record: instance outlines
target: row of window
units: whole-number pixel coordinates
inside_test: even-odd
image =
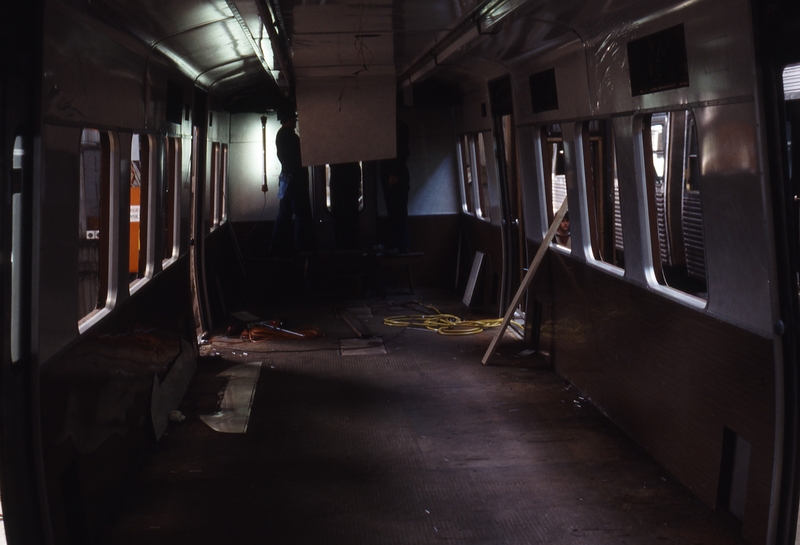
[[[78,278],[78,322],[81,330],[87,328],[102,311],[113,309],[119,289],[117,269],[120,234],[123,220],[128,223],[129,243],[128,265],[129,291],[134,292],[160,269],[168,266],[179,257],[181,233],[182,142],[180,138],[132,134],[131,141],[129,177],[130,212],[126,218],[118,217],[121,181],[120,140],[116,133],[86,129],[82,131],[80,149],[80,190]],[[228,145],[213,142],[211,148],[210,193],[208,201],[206,232],[212,230],[226,220]],[[164,161],[164,171],[159,170],[161,154]],[[157,249],[163,249],[161,255],[156,255]],[[195,176],[195,164],[190,175]]]
[[[696,126],[690,109],[650,114],[644,117],[642,125],[642,149],[646,183],[650,228],[657,236],[658,251],[654,253],[654,267],[659,283],[702,298],[707,298],[705,256],[701,202],[700,177]],[[625,248],[622,228],[625,216],[620,197],[626,186],[618,177],[614,134],[611,119],[589,121],[581,124],[576,146],[583,146],[584,164],[576,167],[583,170],[587,205],[583,222],[588,223],[592,258],[622,270],[625,266]],[[459,141],[458,151],[461,161],[464,212],[484,218],[487,181],[485,149],[491,145],[488,132],[463,135]],[[541,157],[548,217],[550,223],[569,192],[565,173],[565,150],[560,123],[540,127]],[[565,251],[571,251],[571,236],[568,217],[558,230],[554,245]]]
[[[488,175],[486,149],[493,149],[490,131],[481,132],[462,135],[459,141],[458,151],[461,167],[463,206],[465,212],[486,220],[490,220],[488,195],[489,181]]]
[[[358,210],[363,212],[364,204],[364,179],[363,172],[364,168],[362,160],[357,162],[359,169],[358,194]],[[326,163],[324,167],[325,171],[326,205],[326,208],[329,212],[332,211],[331,186],[331,165]]]

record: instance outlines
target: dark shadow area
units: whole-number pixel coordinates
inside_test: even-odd
[[[488,367],[479,364],[492,333],[449,338],[427,331],[384,326],[383,317],[411,313],[411,308],[374,301],[363,323],[385,344],[386,354],[339,356],[337,340],[353,335],[328,304],[292,308],[292,323],[304,319],[319,326],[326,336],[314,341],[286,341],[256,344],[218,338],[209,345],[181,409],[187,420],[171,426],[148,465],[141,471],[124,507],[102,542],[108,544],[339,544],[346,545],[455,543],[472,544],[508,543],[605,544],[673,543],[740,544],[735,530],[684,488],[591,405],[591,401],[549,369],[547,360],[525,352],[523,341],[504,341]],[[226,383],[218,374],[242,362],[263,362],[246,435],[214,432],[198,418],[214,410]],[[452,301],[435,301],[441,312],[458,312],[459,305]]]

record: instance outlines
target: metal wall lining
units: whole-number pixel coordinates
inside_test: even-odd
[[[756,122],[752,101],[755,65],[753,56],[749,4],[743,0],[726,5],[704,0],[674,6],[642,22],[614,24],[602,32],[604,21],[599,21],[586,45],[573,38],[573,42],[534,58],[529,56],[506,61],[511,72],[517,126],[579,119],[614,116],[622,218],[626,251],[625,277],[631,281],[701,309],[702,301],[692,302],[681,293],[659,284],[652,254],[650,224],[641,138],[641,118],[629,114],[635,110],[671,111],[683,105],[730,99],[733,104],[695,109],[704,120],[697,130],[706,130],[706,145],[702,151],[703,214],[709,282],[708,312],[766,335],[771,334],[771,320],[769,233],[766,225],[764,191],[757,167],[759,147],[753,127]],[[685,27],[690,87],[631,97],[626,45],[629,41],[680,23]],[[519,149],[524,196],[530,211],[526,216],[526,236],[538,240],[546,226],[539,188],[531,192],[530,183],[543,183],[535,152],[531,155],[536,133],[520,130]],[[530,102],[529,75],[552,67],[556,69],[560,109],[533,114]],[[478,54],[485,54],[490,46],[482,46],[458,60],[459,66],[471,66],[479,74],[497,63],[474,63]],[[568,173],[568,186],[573,189],[578,181],[574,166]],[[575,147],[567,143],[567,159],[574,165]],[[472,98],[463,106],[463,112],[474,111]],[[575,230],[579,232],[581,218],[574,217]],[[581,203],[571,197],[572,210]],[[502,42],[503,30],[492,42]],[[729,217],[735,210],[738,220]]]
[[[408,161],[411,180],[408,208],[409,215],[415,216],[453,214],[458,214],[461,210],[459,167],[451,114],[450,110],[439,108],[416,108],[414,118],[403,117],[410,130],[410,155]],[[384,204],[379,202],[379,209]]]
[[[158,51],[154,51],[150,56],[147,65],[146,83],[147,87],[147,115],[145,127],[151,130],[165,134],[176,136],[191,136],[192,130],[191,106],[193,102],[193,89],[186,77],[173,66],[166,57]],[[180,86],[182,93],[181,124],[166,121],[167,86],[169,82]]]
[[[753,96],[755,72],[749,3],[743,0],[730,3],[723,3],[704,0],[666,11],[662,16],[652,18],[645,23],[618,25],[590,40],[588,50],[590,81],[593,107],[596,111],[610,114],[645,109],[667,108],[674,105],[736,97]],[[685,29],[690,86],[634,97],[630,96],[630,82],[626,45],[630,41],[678,24],[683,24]]]
[[[42,115],[45,120],[59,120],[91,126],[143,127],[145,113],[142,81],[145,71],[145,61],[143,56],[110,36],[95,22],[88,22],[74,11],[56,1],[46,2],[45,10],[42,93]]]
[[[739,103],[693,109],[697,125],[702,195],[702,206],[708,285],[708,311],[752,328],[766,335],[771,335],[772,329],[771,287],[772,281],[769,218],[765,217],[765,198],[761,178],[754,103]]]
[[[644,179],[644,161],[641,140],[641,120],[630,116],[613,118],[613,126],[614,130],[623,236],[625,247],[625,278],[641,286],[654,285],[653,262],[649,243],[650,235],[648,204]]]
[[[490,108],[487,82],[482,79],[475,85],[480,90],[473,90],[463,95],[462,103],[457,110],[457,133],[460,134],[492,130],[492,119],[489,112]],[[483,116],[483,108],[487,113]]]
[[[275,137],[280,127],[275,115],[268,116],[266,136],[267,156],[267,179],[269,190],[266,194],[261,191],[263,170],[262,153],[262,128],[259,114],[233,114],[231,118],[230,128],[229,167],[229,219],[235,222],[273,220],[277,215],[279,202],[277,198],[278,182],[281,166],[276,154]]]
[[[521,189],[523,194],[524,220],[524,230],[526,238],[537,242],[541,241],[547,228],[545,224],[547,216],[546,209],[544,187],[539,181],[541,177],[539,172],[541,163],[541,139],[538,135],[539,131],[533,126],[517,127],[517,139]]]
[[[588,78],[586,68],[586,58],[583,45],[578,41],[574,41],[555,50],[536,57],[535,61],[525,60],[511,63],[515,118],[517,124],[539,123],[543,124],[582,117],[591,116]],[[559,109],[543,112],[533,113],[532,108],[529,75],[555,67],[556,83]]]
[[[34,229],[32,245],[33,270],[32,274],[34,337],[32,351],[38,355],[39,363],[43,363],[78,336],[78,295],[79,217],[79,158],[82,129],[44,125],[42,129],[41,147],[38,151],[40,159],[35,165],[33,219]]]
[[[488,57],[474,56],[472,57],[467,57],[453,64],[468,69],[480,77],[484,77],[489,82],[509,74],[509,65],[501,59],[493,57]]]

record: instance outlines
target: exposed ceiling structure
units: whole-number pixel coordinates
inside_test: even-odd
[[[637,13],[661,9],[672,3],[653,0],[362,0],[129,0],[67,0],[81,5],[82,10],[135,37],[149,49],[161,51],[200,86],[227,97],[256,92],[275,96],[279,90],[285,95],[293,93],[296,80],[312,78],[392,78],[401,85],[427,78],[441,64],[452,64],[469,49],[479,56],[497,55],[501,58],[558,45],[574,39],[588,39],[600,29],[637,19]],[[517,31],[501,40],[491,39],[502,28],[508,29],[516,20]]]
[[[133,34],[147,49],[161,51],[200,86],[224,95],[246,94],[251,90],[291,93],[296,78],[388,77],[404,84],[427,77],[438,65],[451,63],[466,51],[491,39],[503,25],[524,19],[530,31],[502,41],[503,52],[492,46],[492,53],[504,54],[553,46],[577,38],[585,39],[610,23],[634,20],[638,12],[646,12],[665,4],[652,1],[628,0],[409,0],[247,0],[92,0],[83,4],[84,11],[125,32]]]
[[[280,12],[293,54],[293,63],[299,76],[344,76],[368,72],[378,75],[400,75],[464,20],[469,18],[487,0],[404,0],[326,1],[311,2],[300,0],[277,0],[277,8]]]
[[[450,104],[459,100],[458,91],[448,93],[468,76],[481,80],[506,75],[512,65],[571,42],[582,42],[588,49],[620,32],[623,37],[632,23],[646,14],[695,3],[691,0],[203,0],[54,0],[76,8],[79,13],[115,30],[150,59],[166,57],[199,87],[209,92],[213,107],[235,112],[265,113],[293,101],[297,108],[304,164],[320,164],[393,158],[399,88],[404,97],[453,95]],[[427,80],[432,82],[424,91],[417,85]]]
[[[461,25],[474,26],[471,19],[493,6],[509,4],[509,0],[365,0],[361,1],[301,0],[175,0],[168,2],[156,0],[67,0],[79,4],[82,12],[133,36],[151,52],[157,50],[170,59],[201,87],[225,95],[245,94],[250,90],[280,89],[285,94],[291,93],[295,78],[399,77]]]

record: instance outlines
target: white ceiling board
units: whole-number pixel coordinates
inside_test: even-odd
[[[394,70],[393,46],[392,35],[387,33],[382,35],[368,35],[364,37],[357,38],[352,34],[335,34],[305,35],[296,39],[293,48],[293,61],[296,67],[325,66],[340,66],[348,68],[355,67],[351,72],[362,68],[368,71],[375,66],[390,66]]]
[[[350,78],[298,78],[296,92],[302,159],[305,166],[359,161],[378,160],[396,157],[396,86],[394,77],[369,77]]]
[[[369,4],[343,5],[332,4],[295,6],[293,11],[294,19],[294,35],[309,34],[322,34],[338,32],[359,33],[392,32],[392,0],[379,1],[375,0]]]
[[[378,77],[383,76],[397,79],[394,65],[386,65],[378,66],[372,65],[366,73],[359,71],[359,67],[349,66],[316,66],[295,68],[295,76],[299,79],[313,77],[349,79],[353,78],[355,73],[358,72],[360,77],[367,76]]]

